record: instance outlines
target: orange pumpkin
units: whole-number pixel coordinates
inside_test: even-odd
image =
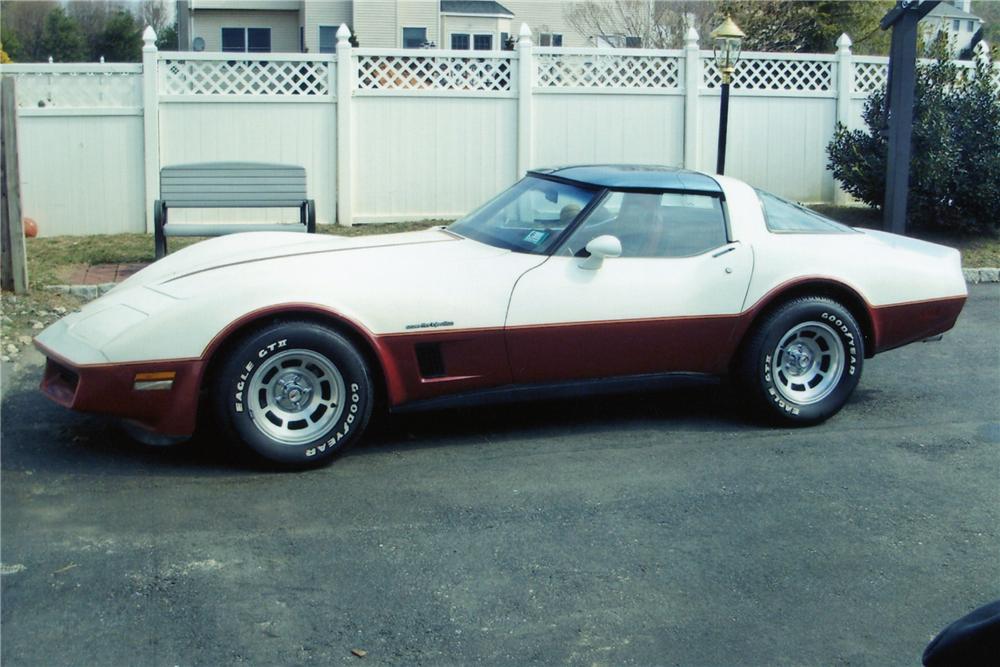
[[[29,238],[35,238],[38,233],[38,227],[36,222],[34,219],[25,217],[23,220],[23,227],[25,236]]]

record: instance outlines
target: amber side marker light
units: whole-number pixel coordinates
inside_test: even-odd
[[[168,390],[172,388],[173,383],[176,373],[172,371],[165,371],[161,372],[151,372],[137,373],[134,378],[134,390],[140,391],[155,390]]]

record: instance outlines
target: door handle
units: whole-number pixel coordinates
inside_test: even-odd
[[[736,249],[736,245],[731,245],[724,248],[712,254],[712,258],[717,258],[722,256]]]

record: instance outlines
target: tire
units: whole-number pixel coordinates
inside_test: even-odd
[[[312,466],[328,461],[360,438],[368,423],[374,402],[374,384],[365,360],[350,341],[335,331],[311,322],[293,321],[272,324],[253,333],[238,343],[225,359],[217,376],[212,398],[217,418],[233,438],[266,460],[296,467]]]
[[[793,300],[781,306],[762,321],[753,331],[744,346],[737,377],[751,398],[751,404],[756,413],[773,422],[796,425],[817,424],[836,414],[848,400],[860,380],[864,356],[864,339],[856,320],[843,305],[825,297],[807,297]]]

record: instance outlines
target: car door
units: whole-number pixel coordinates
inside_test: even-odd
[[[668,372],[724,373],[733,335],[754,266],[752,248],[729,239],[721,198],[705,194],[611,192],[548,260],[524,274],[514,286],[508,311],[505,333],[514,383],[530,383]],[[612,235],[622,243],[622,256],[604,259],[599,268],[587,268],[585,245],[598,236]]]

